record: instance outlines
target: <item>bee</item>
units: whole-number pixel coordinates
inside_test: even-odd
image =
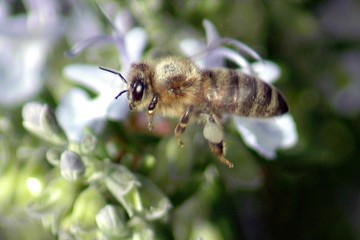
[[[118,72],[101,67],[100,69],[116,74],[127,84],[127,89],[120,92],[116,98],[127,92],[129,110],[147,111],[149,131],[153,126],[153,117],[155,113],[167,117],[178,118],[179,122],[175,128],[174,133],[180,146],[184,146],[181,138],[190,120],[205,124],[204,131],[204,137],[208,140],[211,150],[218,159],[230,168],[234,166],[232,162],[225,158],[226,149],[221,122],[222,115],[235,115],[256,118],[268,118],[281,115],[288,112],[289,108],[282,94],[273,86],[251,75],[243,73],[233,69],[223,68],[199,69],[190,59],[177,57],[163,57],[152,63],[143,62],[132,64],[127,80]]]

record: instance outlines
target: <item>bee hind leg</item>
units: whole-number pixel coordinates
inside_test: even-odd
[[[234,164],[232,162],[225,158],[226,146],[223,140],[221,142],[217,143],[213,143],[209,141],[210,148],[211,150],[221,163],[225,164],[226,165],[230,168],[233,168],[234,166]]]
[[[190,119],[190,116],[193,110],[193,106],[189,106],[184,114],[177,125],[174,131],[175,136],[177,139],[179,146],[183,147],[183,143],[181,139],[181,136],[186,129],[186,127]]]
[[[214,154],[220,161],[221,162],[231,168],[234,166],[233,163],[226,159],[225,156],[226,150],[226,146],[224,140],[223,141],[224,135],[223,130],[218,117],[214,114],[209,114],[207,123],[206,124],[204,128],[203,133],[204,137],[208,140],[210,147],[211,150]]]

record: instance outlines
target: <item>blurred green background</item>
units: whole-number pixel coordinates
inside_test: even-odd
[[[227,0],[167,1],[155,0],[150,1],[100,1],[99,5],[111,3],[119,9],[128,9],[133,16],[137,25],[145,29],[149,35],[148,52],[155,52],[161,49],[171,49],[176,42],[175,36],[181,32],[203,36],[202,19],[212,20],[221,35],[240,40],[253,48],[265,59],[269,59],[279,64],[282,70],[282,77],[276,84],[286,97],[297,127],[299,141],[294,148],[280,151],[277,158],[271,161],[264,159],[255,152],[245,147],[231,123],[225,125],[228,144],[228,156],[236,156],[240,159],[235,162],[241,169],[235,170],[224,168],[211,156],[206,144],[173,151],[174,140],[171,132],[164,137],[137,130],[137,126],[130,127],[134,114],[124,123],[109,122],[104,137],[118,131],[119,137],[126,141],[126,148],[141,159],[145,159],[149,154],[156,159],[155,167],[149,168],[130,169],[149,178],[168,196],[173,206],[166,221],[154,223],[155,239],[188,239],[195,228],[211,235],[208,239],[360,239],[360,39],[360,2],[356,0],[272,0]],[[0,122],[1,143],[0,154],[2,165],[0,173],[0,185],[5,186],[9,172],[9,162],[18,162],[18,175],[24,170],[23,164],[28,160],[18,152],[31,145],[32,153],[38,148],[36,165],[42,177],[46,179],[51,168],[46,162],[43,149],[47,147],[36,138],[29,135],[21,126],[21,108],[24,102],[15,106],[1,105]],[[91,49],[75,59],[64,58],[64,52],[72,47],[68,38],[59,37],[49,52],[43,71],[45,82],[41,92],[28,100],[40,100],[55,108],[64,94],[72,85],[61,74],[63,66],[76,62],[83,62],[116,68],[114,48],[103,48],[98,52]],[[0,230],[5,239],[11,239],[11,233],[20,229],[28,231],[23,221],[11,222],[7,220],[20,208],[26,208],[27,201],[21,202],[13,191],[19,191],[20,185],[13,185],[12,189],[0,189],[5,208],[0,206]],[[59,15],[65,22],[72,11],[88,11],[100,15],[92,1],[77,1],[76,5],[68,1],[58,1]],[[7,5],[11,17],[26,13],[28,1],[16,1],[6,0],[1,6]],[[207,224],[181,225],[189,235],[184,235],[176,226],[178,221],[185,221],[200,214]],[[172,166],[179,179],[173,179],[167,175],[167,162],[174,153],[177,163]],[[10,34],[4,15],[0,15],[1,24],[0,39]],[[203,183],[200,176],[214,172],[219,172],[213,176],[214,182]],[[10,66],[2,59],[1,71],[19,68],[22,64]],[[202,131],[199,127],[191,126],[187,137]],[[189,168],[187,159],[196,159],[200,159],[198,164]],[[111,29],[103,18],[98,22],[106,29]],[[46,230],[42,235],[44,240],[51,235]],[[199,205],[190,204],[195,198]],[[201,203],[208,201],[203,209]],[[170,121],[171,128],[176,125]]]

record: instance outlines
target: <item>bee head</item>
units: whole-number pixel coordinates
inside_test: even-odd
[[[131,66],[129,77],[128,90],[128,94],[129,108],[132,109],[141,110],[146,108],[150,101],[150,95],[148,94],[150,86],[151,73],[150,66],[144,63],[138,63]]]
[[[146,94],[149,90],[151,76],[151,71],[150,66],[144,63],[137,64],[133,64],[131,67],[129,77],[129,82],[118,72],[107,68],[99,67],[100,69],[114,74],[119,76],[127,85],[127,89],[122,91],[115,97],[116,99],[122,95],[123,93],[127,92],[128,96],[129,107],[131,110],[134,109],[141,110],[145,108],[146,104],[149,104],[150,100],[151,100],[149,94]]]

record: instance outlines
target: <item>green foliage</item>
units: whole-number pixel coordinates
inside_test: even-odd
[[[95,99],[98,93],[67,81],[60,71],[68,64],[78,62],[118,68],[118,57],[115,47],[90,48],[75,59],[64,58],[64,52],[70,49],[72,38],[82,38],[74,33],[88,27],[93,20],[90,16],[96,16],[96,28],[91,24],[91,36],[98,31],[110,32],[114,29],[94,5],[84,0],[81,4],[59,3],[58,18],[66,21],[73,35],[65,35],[59,26],[56,43],[49,44],[51,49],[46,56],[47,61],[40,72],[45,82],[39,91],[24,101],[12,104],[0,102],[0,239],[179,239],[358,239],[360,235],[359,216],[360,124],[359,105],[360,81],[356,64],[360,63],[359,42],[360,30],[355,27],[347,29],[329,25],[328,20],[351,5],[352,11],[340,21],[349,22],[350,16],[360,16],[360,8],[355,0],[350,0],[344,5],[335,6],[339,1],[233,1],[105,1],[107,17],[112,21],[116,12],[127,9],[133,16],[129,18],[148,33],[149,39],[142,57],[145,59],[166,53],[179,53],[179,43],[182,38],[203,36],[201,25],[203,19],[211,19],[222,35],[241,40],[257,49],[264,58],[278,61],[283,74],[277,85],[286,96],[299,133],[299,141],[293,149],[280,150],[276,160],[268,161],[247,147],[241,140],[239,133],[231,123],[225,123],[225,139],[227,143],[227,157],[235,163],[234,170],[220,164],[211,154],[199,126],[189,126],[184,135],[184,148],[179,148],[173,133],[176,122],[166,119],[155,119],[155,130],[149,133],[146,127],[146,117],[140,113],[132,113],[121,121],[105,120],[101,133],[85,128],[81,141],[70,140],[57,118],[56,110],[67,90],[74,86],[83,89],[90,99]],[[21,0],[13,4],[1,3],[10,17],[31,12]],[[9,66],[0,58],[0,87],[4,89],[6,73],[9,69],[15,73],[23,65]],[[0,31],[0,39],[12,39],[11,32]],[[85,10],[82,21],[75,20],[74,13]],[[48,38],[54,37],[47,31]]]

